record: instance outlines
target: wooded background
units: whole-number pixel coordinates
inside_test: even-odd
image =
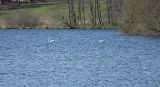
[[[28,6],[38,5],[38,3],[46,3],[51,5],[55,5],[56,6],[47,12],[54,12],[54,9],[63,11],[63,14],[57,13],[54,14],[58,14],[60,19],[61,17],[61,21],[65,22],[69,27],[74,28],[115,28],[126,33],[133,34],[152,34],[159,33],[160,31],[160,0],[1,0],[1,5],[11,7],[16,6],[21,8],[22,7],[27,4],[28,4]],[[64,7],[63,9],[55,8],[59,5],[60,7]],[[53,3],[56,3],[58,2],[60,3],[56,5]]]

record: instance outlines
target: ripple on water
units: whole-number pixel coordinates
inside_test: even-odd
[[[0,30],[0,87],[56,87],[159,87],[160,85],[160,63],[159,65],[160,59],[159,55],[160,47],[160,37],[134,36],[127,36],[107,30]],[[48,37],[56,39],[55,43],[48,43]],[[99,43],[98,40],[105,40],[101,43]]]

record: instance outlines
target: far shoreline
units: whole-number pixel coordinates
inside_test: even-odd
[[[11,30],[9,29],[22,30],[33,30],[31,29],[36,30],[36,29],[39,30],[51,30],[58,29],[56,30],[60,29],[64,29],[75,30],[77,29],[82,30],[112,30],[114,28],[71,28],[66,27],[62,28],[0,28],[0,31],[2,29],[6,29]]]

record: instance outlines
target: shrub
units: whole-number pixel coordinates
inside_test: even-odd
[[[38,26],[40,23],[39,17],[37,16],[25,13],[20,13],[22,14],[18,14],[15,18],[15,20],[14,20],[18,28],[19,27],[31,27],[32,28]]]
[[[160,31],[160,7],[159,3],[160,5],[160,0],[123,0],[122,14],[120,15],[122,15],[119,21],[120,29],[121,27],[122,31],[127,32],[125,33],[136,34],[151,34],[153,31],[159,33]]]

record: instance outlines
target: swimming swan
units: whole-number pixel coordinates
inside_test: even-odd
[[[48,38],[48,42],[51,43],[56,41],[50,38]]]
[[[99,43],[101,43],[105,40],[98,40]]]

